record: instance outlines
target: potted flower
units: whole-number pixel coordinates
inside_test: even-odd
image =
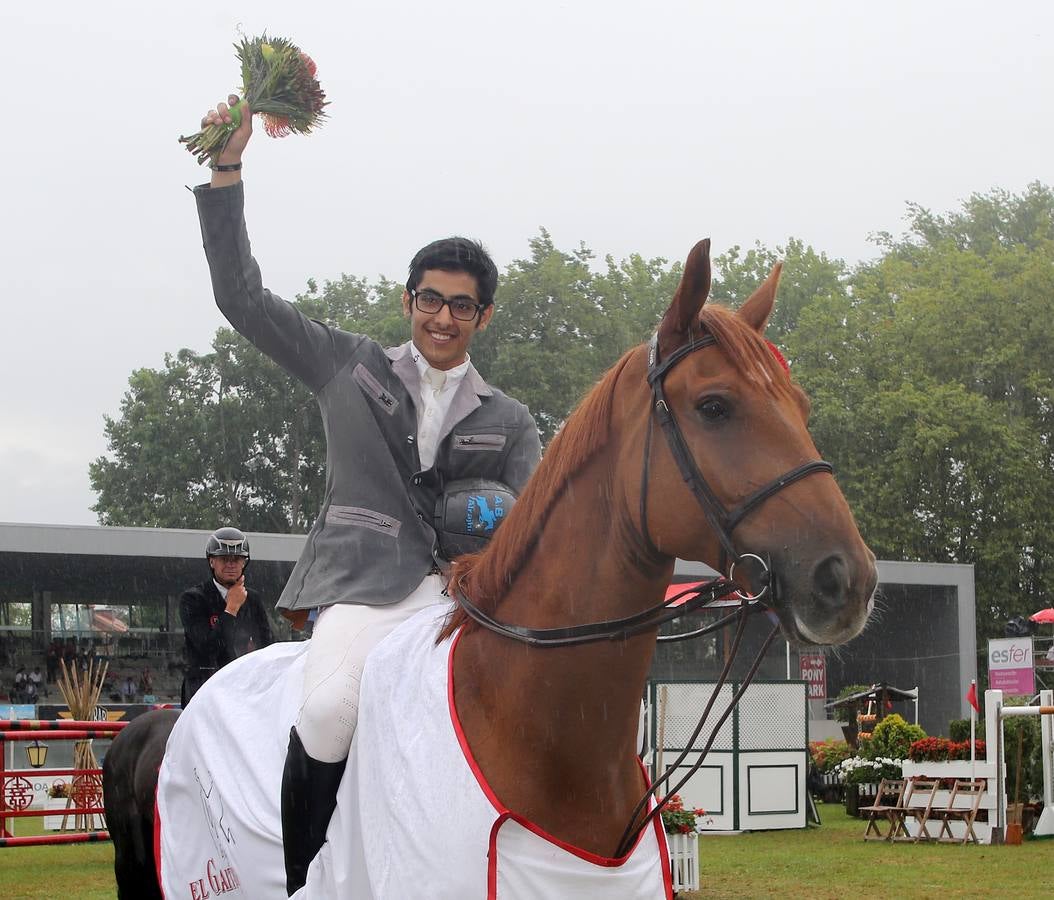
[[[878,783],[884,778],[901,778],[902,761],[886,757],[867,758],[859,756],[853,756],[839,764],[838,769],[846,786],[845,799],[847,815],[858,816],[859,805],[867,805],[868,799],[877,794]]]
[[[698,841],[699,825],[712,825],[714,820],[701,808],[686,808],[680,796],[674,793],[669,797],[660,814],[667,837],[667,844],[669,849],[674,891],[699,891]]]
[[[64,811],[69,805],[69,799],[71,795],[71,785],[61,779],[57,779],[47,788],[47,798],[45,802],[45,810]],[[56,831],[61,830],[65,815],[49,815],[44,817],[43,826],[45,830]]]

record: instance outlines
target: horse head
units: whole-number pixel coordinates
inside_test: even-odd
[[[828,464],[822,463],[808,430],[809,400],[792,381],[781,356],[763,337],[773,307],[780,274],[779,264],[737,312],[706,304],[711,281],[708,239],[696,245],[688,257],[678,289],[658,328],[649,369],[651,381],[659,383],[655,403],[660,420],[666,412],[683,438],[680,445],[690,460],[678,462],[677,440],[662,423],[667,440],[649,438],[654,463],[640,490],[664,497],[662,507],[641,498],[645,534],[661,554],[702,561],[726,573],[733,567],[736,582],[749,589],[768,567],[769,604],[777,614],[786,637],[798,643],[839,644],[860,633],[871,610],[877,575],[874,556],[864,543]],[[703,484],[689,492],[682,485],[693,486],[689,470],[693,462]]]

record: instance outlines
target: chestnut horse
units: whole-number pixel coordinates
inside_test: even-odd
[[[799,644],[840,644],[860,633],[871,610],[878,571],[829,468],[813,465],[819,456],[806,428],[810,404],[762,339],[777,293],[779,266],[736,313],[704,304],[710,288],[709,241],[702,241],[689,255],[680,285],[657,331],[657,360],[645,345],[628,352],[585,400],[553,442],[509,518],[483,553],[457,561],[452,579],[455,590],[501,621],[541,630],[635,615],[661,604],[677,558],[702,561],[724,572],[726,560],[751,553],[768,562],[775,608],[785,636]],[[453,665],[456,707],[475,759],[503,803],[566,842],[600,855],[613,854],[644,790],[633,753],[641,697],[657,639],[654,629],[626,639],[566,647],[533,648],[478,624],[460,609],[445,631],[463,628]],[[688,478],[653,421],[669,412],[716,505],[708,507],[685,486]],[[721,526],[721,511],[750,506],[736,522],[734,511]],[[662,398],[650,388],[665,374]],[[780,488],[784,476],[797,473],[796,479]],[[655,376],[666,359],[675,364]]]
[[[765,595],[791,642],[838,645],[860,633],[870,612],[877,579],[876,566],[827,464],[821,461],[807,430],[809,403],[763,338],[779,280],[779,266],[737,312],[705,304],[710,284],[709,240],[693,247],[675,296],[651,344],[632,349],[608,372],[567,421],[502,527],[484,551],[455,562],[449,592],[460,602],[426,645],[450,646],[451,710],[480,775],[502,806],[584,856],[613,866],[631,826],[642,824],[645,784],[634,747],[642,695],[676,558],[702,561],[733,577],[742,590]],[[209,681],[176,726],[177,734],[197,716],[209,728],[222,728],[219,682],[255,686],[251,665],[268,674],[268,684],[282,685],[274,669],[295,652],[278,646],[235,661]],[[288,726],[271,706],[260,713],[276,740],[258,739],[253,746],[258,761],[269,743],[280,762]],[[259,784],[253,827],[278,812],[263,809],[277,789]],[[210,771],[201,784],[202,798],[239,777]],[[465,839],[458,828],[428,834],[433,845]],[[329,854],[345,853],[336,837],[350,832],[331,823]],[[390,749],[397,759],[421,758],[421,747]],[[457,896],[486,896],[476,881],[460,886]],[[227,805],[220,836],[233,832],[234,811]],[[230,740],[245,742],[246,714]],[[308,897],[328,893],[313,882],[308,878]],[[170,846],[178,847],[180,823],[175,822]],[[382,717],[390,711],[382,702],[372,704]],[[401,823],[393,832],[406,833],[415,823]],[[364,700],[359,731],[371,705]]]

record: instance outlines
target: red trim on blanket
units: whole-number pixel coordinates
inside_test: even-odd
[[[153,823],[153,847],[155,859],[155,865],[158,887],[163,900],[164,896],[163,884],[161,874],[161,865],[162,861],[161,852],[161,830],[159,808],[157,802],[158,785],[155,782],[155,801]]]
[[[559,839],[524,817],[509,810],[497,797],[475,759],[461,725],[454,699],[454,655],[462,634],[460,629],[452,640],[448,656],[448,708],[452,725],[465,760],[484,794],[500,816],[492,826],[488,854],[488,900],[493,900],[496,889],[497,867],[496,841],[499,829],[506,820],[512,819],[542,839],[587,862],[601,867],[618,868],[628,861],[642,841],[645,832],[641,833],[632,847],[625,856],[618,858],[603,857],[577,847]],[[656,834],[667,897],[672,899],[672,879],[668,849],[665,840],[665,833],[661,826],[661,817],[656,816],[653,822]],[[641,761],[637,759],[645,784],[650,787],[650,781]]]

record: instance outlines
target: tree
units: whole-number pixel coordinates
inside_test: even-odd
[[[845,299],[849,272],[843,261],[829,258],[825,253],[816,251],[800,239],[791,237],[785,246],[772,251],[759,244],[745,253],[737,245],[714,259],[716,272],[712,292],[713,299],[735,308],[741,305],[767,276],[776,262],[782,262],[778,299],[766,332],[768,338],[784,349],[786,336],[796,328],[802,311],[807,305],[821,298],[833,297]]]
[[[1001,635],[1003,622],[1011,615],[1029,613],[1054,595],[1049,569],[1054,493],[1054,459],[1051,455],[1054,326],[1048,313],[1054,290],[1054,244],[1048,231],[1054,205],[1050,191],[1033,185],[1025,196],[1015,199],[1001,192],[971,198],[962,212],[937,217],[915,206],[909,208],[909,234],[899,242],[884,237],[885,256],[853,272],[846,295],[821,297],[806,305],[788,341],[797,376],[814,401],[813,431],[822,453],[833,462],[866,538],[880,557],[973,563],[976,567],[979,637]]]
[[[319,418],[313,396],[227,328],[219,330],[210,354],[200,355],[186,349],[166,358],[163,370],[141,369],[133,373],[117,419],[106,417],[105,426],[110,454],[91,462],[88,474],[99,501],[93,506],[101,524],[210,529],[231,522],[248,531],[304,532],[319,508],[324,478],[324,449]]]

